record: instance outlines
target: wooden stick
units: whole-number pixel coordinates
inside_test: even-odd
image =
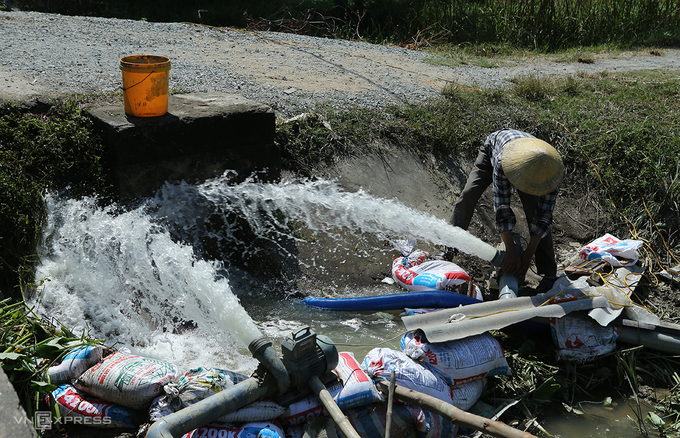
[[[344,435],[348,438],[361,438],[337,404],[326,388],[317,376],[312,376],[309,382],[309,385],[320,399],[325,407]]]
[[[392,416],[393,406],[394,392],[396,384],[395,381],[395,370],[392,370],[391,373],[390,382],[388,392],[388,400],[386,418],[386,425],[385,438],[390,438],[390,433]]]
[[[492,420],[461,410],[450,404],[431,396],[396,385],[395,390],[395,394],[397,398],[403,401],[423,408],[429,411],[440,415],[461,426],[481,431],[489,435],[500,438],[538,438],[533,435],[526,432],[521,431],[501,422]],[[383,381],[379,381],[375,384],[382,393],[389,393],[389,385]]]

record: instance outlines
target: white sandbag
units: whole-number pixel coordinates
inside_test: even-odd
[[[582,247],[579,254],[582,259],[587,260],[601,259],[608,262],[613,266],[617,267],[629,265],[636,263],[638,259],[638,255],[637,250],[642,246],[643,242],[638,240],[621,240],[610,234],[606,234],[583,247]]]
[[[591,361],[602,355],[609,353],[615,350],[620,328],[613,324],[603,327],[588,316],[574,315],[570,314],[559,318],[551,318],[550,323],[552,336],[556,346],[558,347],[557,358],[578,363],[583,363]]]
[[[60,363],[50,366],[48,369],[49,380],[51,384],[58,385],[64,383],[70,383],[71,380],[76,379],[85,371],[102,360],[103,350],[102,346],[83,346],[72,350],[66,355]]]
[[[328,414],[321,400],[316,396],[309,396],[286,407],[285,411],[279,418],[284,427],[295,426],[303,424],[313,419],[325,416]],[[343,385],[339,382],[334,385],[326,387],[331,394],[339,391]]]
[[[135,428],[144,420],[141,413],[132,409],[106,401],[88,397],[69,384],[62,384],[56,390],[52,391],[52,396],[60,412],[62,425],[70,424],[87,426],[99,428]]]
[[[443,260],[429,260],[427,251],[415,251],[407,256],[400,257],[394,260],[392,266],[392,275],[395,281],[402,287],[410,291],[439,290],[447,290],[458,292],[457,288],[462,287],[471,281],[470,277],[464,270],[454,263]],[[474,297],[478,299],[482,300],[482,293],[480,287],[474,286]],[[466,290],[460,293],[467,294]]]
[[[456,385],[494,375],[512,375],[500,343],[488,333],[484,333],[463,339],[439,343],[429,343],[421,331],[407,332],[400,341],[400,347],[408,357],[422,361],[438,371],[446,380],[449,385]]]
[[[241,426],[234,426],[227,424],[222,424],[216,423],[200,427],[182,436],[182,438],[284,438],[285,435],[279,422],[276,420],[269,422],[253,422],[247,423]]]
[[[391,377],[391,371],[395,370],[395,380],[397,385],[429,395],[451,404],[453,403],[453,397],[452,390],[444,378],[435,370],[415,361],[404,353],[386,348],[373,348],[364,359],[363,364],[368,374],[376,380],[383,380],[389,382]]]
[[[482,394],[486,385],[486,379],[478,379],[473,381],[462,383],[451,387],[452,391],[452,404],[459,409],[467,411],[478,401]]]
[[[356,360],[354,354],[350,352],[340,352],[338,364],[334,371],[343,383],[343,386],[334,398],[339,407],[343,409],[366,405],[385,400],[383,394],[376,388],[375,383],[361,368],[360,364]]]
[[[154,398],[159,395],[166,384],[176,382],[180,375],[180,369],[171,363],[121,352],[116,352],[106,357],[102,361],[85,371],[74,383],[75,387],[95,397],[138,410],[147,409]]]
[[[311,395],[297,402],[290,404],[279,418],[284,426],[293,426],[300,425],[313,419],[325,416],[328,414],[321,400],[315,395]],[[327,389],[340,409],[347,409],[351,406],[358,407],[373,403],[372,399],[381,395],[372,395],[370,399],[365,391],[363,395],[361,390],[355,390],[351,387],[357,383],[344,384],[341,380],[327,386]],[[359,388],[365,388],[364,384],[359,381]],[[355,395],[362,394],[358,397]],[[372,384],[376,384],[371,380]]]

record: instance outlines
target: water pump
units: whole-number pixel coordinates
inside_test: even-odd
[[[338,350],[329,338],[317,335],[308,327],[294,334],[282,343],[283,358],[278,357],[271,343],[263,337],[253,340],[248,347],[254,356],[262,365],[251,377],[229,388],[155,422],[146,434],[146,438],[177,438],[226,414],[234,411],[263,397],[284,394],[293,386],[298,387],[318,381],[318,376],[331,372],[338,365]]]
[[[316,335],[309,326],[286,338],[281,345],[283,363],[290,377],[290,385],[300,388],[307,385],[311,376],[322,376],[332,371],[338,364],[338,353],[336,347],[328,337],[321,335]]]

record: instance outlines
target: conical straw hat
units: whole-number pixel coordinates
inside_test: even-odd
[[[558,151],[545,141],[531,137],[526,137],[511,141],[504,148],[501,159],[502,167],[507,178],[520,191],[533,195],[542,195],[554,191],[559,185],[563,177],[564,166]]]

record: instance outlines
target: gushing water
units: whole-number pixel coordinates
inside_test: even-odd
[[[113,207],[99,208],[92,199],[77,201],[47,197],[49,221],[45,230],[41,262],[36,274],[36,280],[45,280],[43,288],[30,302],[45,316],[56,318],[59,323],[78,332],[91,330],[93,336],[106,338],[108,342],[121,342],[136,352],[202,365],[221,350],[227,351],[238,349],[237,339],[246,345],[260,333],[231,290],[226,278],[219,275],[220,263],[198,259],[190,246],[173,241],[168,232],[140,208],[119,214]],[[243,369],[242,358],[236,355],[229,358],[221,357],[220,361],[232,362],[232,369]]]
[[[368,233],[389,240],[409,238],[455,247],[488,261],[496,254],[493,247],[437,218],[411,209],[396,201],[376,198],[363,191],[346,193],[335,182],[291,180],[268,184],[249,181],[231,185],[229,174],[197,186],[182,183],[168,184],[155,197],[144,200],[139,207],[127,210],[117,206],[100,207],[93,199],[76,200],[47,196],[49,218],[41,248],[42,258],[35,278],[45,282],[31,302],[41,313],[76,331],[91,331],[89,336],[105,338],[108,343],[121,342],[138,353],[170,360],[190,366],[217,366],[240,370],[251,367],[254,361],[242,347],[261,333],[232,290],[229,278],[241,267],[229,261],[228,255],[207,254],[204,248],[209,241],[222,242],[225,247],[249,248],[243,236],[236,231],[236,223],[247,223],[252,237],[269,241],[285,251],[284,239],[296,241],[288,225],[292,220],[303,224],[311,231],[331,236],[341,230],[355,234]],[[301,313],[286,325],[310,325],[311,315]],[[262,327],[272,327],[264,321]],[[341,322],[347,328],[353,324]]]
[[[377,198],[362,190],[355,192],[345,192],[336,182],[319,179],[303,181],[291,179],[274,184],[262,184],[249,181],[233,186],[227,185],[228,174],[201,185],[197,192],[217,211],[235,213],[246,219],[258,236],[271,236],[273,230],[286,229],[287,222],[293,220],[300,222],[314,232],[332,233],[343,228],[356,234],[370,233],[392,241],[405,238],[453,247],[490,262],[496,254],[496,249],[467,232],[431,215],[409,208],[397,200]],[[165,199],[186,199],[187,192],[193,192],[197,188],[184,184],[172,186],[166,186],[162,194]],[[183,215],[185,229],[195,228],[195,216]]]

